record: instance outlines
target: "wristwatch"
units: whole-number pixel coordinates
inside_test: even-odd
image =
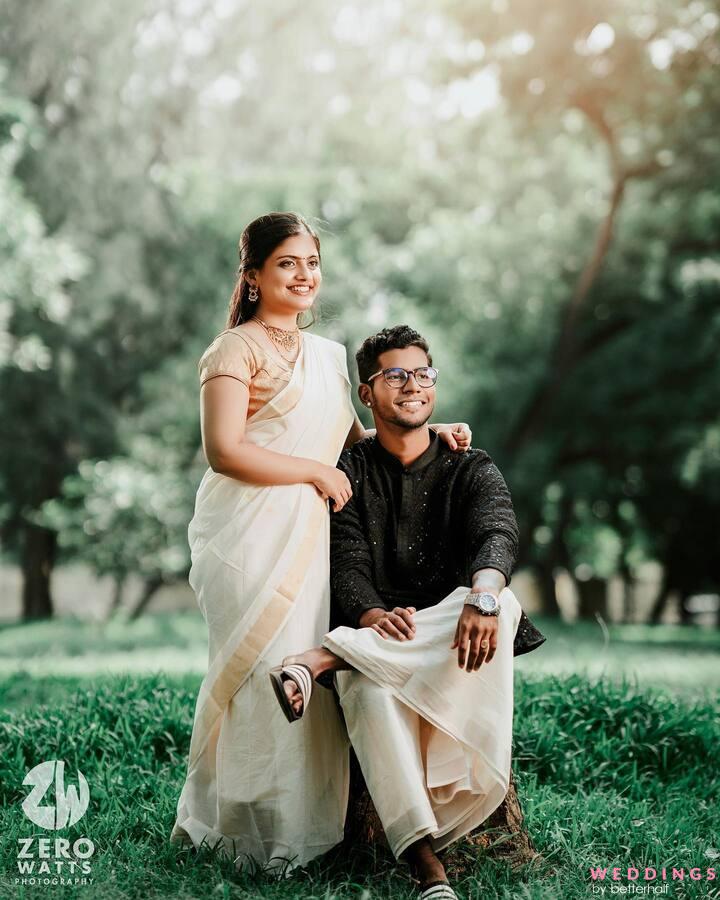
[[[500,612],[500,605],[498,599],[491,593],[486,591],[480,592],[476,592],[470,591],[465,598],[465,604],[475,607],[482,615],[491,616],[498,616]]]

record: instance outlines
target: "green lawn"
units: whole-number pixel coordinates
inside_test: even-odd
[[[323,860],[283,882],[261,874],[237,875],[227,863],[208,854],[176,849],[167,840],[184,774],[196,692],[205,655],[203,622],[196,614],[152,616],[131,625],[118,620],[107,627],[69,621],[0,628],[0,762],[2,859],[0,897],[202,898],[411,898],[414,889],[405,872],[386,857],[354,852],[349,859]],[[685,866],[686,877],[660,896],[703,897],[716,882],[689,882],[688,869],[720,864],[720,766],[719,641],[716,633],[676,628],[612,628],[605,640],[599,626],[542,624],[550,639],[542,649],[519,660],[516,693],[514,766],[530,832],[544,860],[538,866],[513,873],[500,859],[482,855],[455,885],[461,898],[577,898],[592,896],[588,866]],[[92,800],[87,815],[63,837],[89,836],[97,847],[92,862],[92,887],[15,886],[18,838],[45,835],[25,818],[20,805],[28,790],[21,785],[25,772],[40,761],[56,758],[85,773]]]

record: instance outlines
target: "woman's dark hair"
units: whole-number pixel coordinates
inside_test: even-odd
[[[308,233],[314,240],[320,258],[320,243],[318,235],[304,218],[298,214],[290,212],[273,212],[259,217],[247,225],[241,236],[238,247],[240,262],[237,272],[237,281],[230,301],[227,328],[230,329],[251,319],[256,313],[257,303],[250,301],[249,296],[250,285],[244,276],[247,271],[260,268],[275,249],[287,238],[299,234]]]
[[[418,333],[407,325],[397,325],[390,328],[384,329],[378,333],[366,339],[356,354],[356,359],[360,383],[366,384],[368,380],[377,370],[379,364],[378,359],[381,354],[391,349],[404,349],[410,346],[416,346],[425,351],[428,358],[428,364],[432,366],[432,359],[427,341]]]

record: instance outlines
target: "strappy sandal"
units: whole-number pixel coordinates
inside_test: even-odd
[[[276,697],[287,720],[292,723],[302,717],[312,695],[314,682],[311,668],[303,663],[277,666],[270,670],[269,675]],[[284,689],[284,683],[287,679],[294,681],[301,693],[303,701],[302,712],[296,713]],[[317,683],[326,688],[332,690],[334,672],[325,672],[317,678]]]
[[[424,887],[419,895],[419,900],[458,900],[457,895],[447,881],[437,881],[429,884]]]

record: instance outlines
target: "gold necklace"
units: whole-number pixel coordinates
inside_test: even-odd
[[[300,333],[298,328],[291,330],[283,329],[276,326],[270,326],[257,316],[253,317],[259,322],[266,332],[271,341],[277,346],[280,351],[282,356],[288,361],[293,362],[294,358],[290,359],[281,351],[290,352],[294,352],[298,346]]]

